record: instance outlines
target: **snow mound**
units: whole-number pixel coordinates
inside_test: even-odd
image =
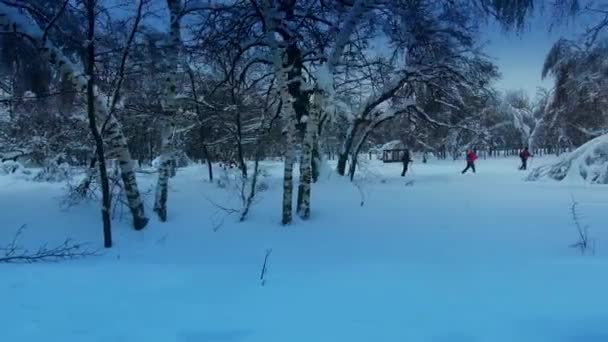
[[[577,182],[584,181],[595,184],[608,184],[608,134],[592,139],[572,152],[564,155],[560,160],[552,164],[544,165],[537,168],[532,171],[526,179],[532,181],[547,179],[551,179],[559,181],[564,181]]]

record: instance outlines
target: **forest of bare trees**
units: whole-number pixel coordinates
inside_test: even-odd
[[[128,206],[134,230],[144,229],[152,213],[164,222],[171,207],[169,187],[177,168],[193,161],[207,164],[208,173],[200,176],[214,181],[212,163],[235,164],[241,174],[243,205],[240,219],[245,220],[255,196],[260,160],[275,158],[283,161],[283,196],[280,219],[284,225],[292,222],[294,213],[306,221],[314,207],[314,185],[327,158],[337,158],[336,173],[354,179],[359,154],[387,141],[400,140],[414,151],[442,156],[459,154],[467,148],[489,151],[502,149],[578,147],[590,139],[607,133],[608,106],[608,39],[605,33],[608,22],[608,9],[601,5],[583,6],[578,1],[402,0],[162,0],[0,0],[0,151],[5,162],[18,159],[44,169],[51,178],[64,163],[86,169],[86,177],[73,188],[77,196],[87,197],[90,192],[100,192],[106,247],[111,246],[110,211],[113,201],[122,201]],[[553,89],[539,89],[536,99],[519,90],[503,92],[494,87],[501,73],[484,52],[479,30],[489,21],[499,21],[507,30],[520,30],[535,6],[545,6],[545,14],[561,18],[588,12],[600,18],[579,41],[559,40],[548,53],[543,74],[555,80]],[[136,172],[143,165],[154,165],[158,169],[153,212],[145,212]],[[120,195],[112,193],[113,184],[120,184]]]

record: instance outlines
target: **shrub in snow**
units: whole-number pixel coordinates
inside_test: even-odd
[[[69,164],[65,163],[59,163],[59,164],[52,162],[35,175],[33,178],[34,181],[45,182],[61,182],[66,181],[72,178],[72,170]]]
[[[195,163],[182,151],[176,153],[174,157],[176,162],[176,166],[179,168],[186,167],[191,165]]]
[[[195,163],[183,152],[178,152],[173,155],[176,167],[181,168],[189,166]],[[151,165],[155,168],[159,168],[160,166],[160,156],[154,159],[151,163]]]
[[[565,180],[583,180],[590,183],[603,184],[608,184],[608,134],[593,139],[581,146],[571,153],[563,155],[559,161],[552,164],[541,166],[533,170],[527,179],[532,181],[544,179],[552,179],[560,181]]]
[[[22,171],[23,170],[23,166],[18,162],[14,161],[6,161],[4,162],[0,162],[0,175],[5,175],[14,173],[18,171]]]
[[[152,160],[151,165],[153,168],[158,169],[160,166],[160,157],[157,157]]]
[[[270,187],[268,183],[262,181],[258,183],[256,187],[256,192],[263,192],[268,191]]]
[[[320,158],[319,160],[318,167],[318,181],[322,180],[326,180],[331,178],[332,175],[333,177],[334,171],[333,169],[329,164],[326,158]]]
[[[216,178],[216,183],[219,188],[223,189],[227,188],[230,183],[230,179],[228,170],[221,168],[223,169],[220,169],[219,177]]]

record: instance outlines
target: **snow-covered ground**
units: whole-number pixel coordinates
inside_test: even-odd
[[[312,217],[309,222],[297,221],[289,227],[280,227],[280,163],[263,164],[269,175],[263,180],[269,187],[245,224],[219,210],[211,202],[231,207],[234,193],[205,181],[205,168],[197,166],[179,170],[171,185],[168,222],[163,224],[154,219],[142,233],[130,229],[127,214],[122,222],[114,222],[115,247],[102,256],[56,264],[0,265],[0,340],[14,342],[46,341],[103,342],[280,342],[430,341],[435,342],[608,342],[608,229],[604,223],[608,207],[607,186],[570,185],[556,182],[526,183],[515,159],[479,160],[477,174],[461,175],[462,161],[431,161],[427,164],[415,163],[406,179],[399,177],[400,165],[367,161],[357,186],[330,174],[313,187]],[[23,241],[31,246],[62,241],[67,237],[101,248],[101,228],[97,202],[66,209],[59,206],[65,192],[61,184],[28,182],[12,176],[0,176],[1,246],[8,242],[19,225],[28,224]],[[583,256],[569,245],[578,241],[570,210],[572,196],[578,201],[583,223],[590,225],[590,236],[595,240],[595,255]],[[261,286],[260,273],[266,250],[271,248],[265,286]],[[142,189],[151,189],[153,176],[142,176]],[[533,160],[534,167],[543,161]]]

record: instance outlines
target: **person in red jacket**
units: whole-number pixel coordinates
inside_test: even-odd
[[[462,174],[466,173],[469,169],[472,169],[473,173],[476,173],[475,164],[476,158],[477,160],[477,156],[473,150],[469,149],[466,153],[466,158],[467,164],[466,168],[462,171]]]
[[[519,156],[521,160],[522,163],[519,169],[520,170],[525,170],[527,169],[527,165],[528,157],[529,159],[532,155],[529,152],[528,147],[525,148],[520,152]]]

